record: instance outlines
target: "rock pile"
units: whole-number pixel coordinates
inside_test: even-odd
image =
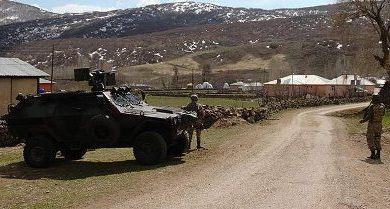
[[[233,126],[243,122],[252,123],[256,123],[265,120],[274,114],[286,109],[295,108],[309,107],[313,107],[327,105],[335,105],[351,103],[363,102],[368,101],[369,98],[365,97],[359,97],[355,98],[343,98],[339,99],[321,98],[313,98],[309,99],[305,98],[293,99],[288,100],[268,99],[262,107],[254,108],[237,108],[217,106],[212,106],[204,105],[205,117],[203,122],[205,130],[211,127],[217,122],[216,127],[220,127]]]

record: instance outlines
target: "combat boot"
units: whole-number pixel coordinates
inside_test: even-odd
[[[199,144],[198,143],[197,148],[198,150],[202,149],[206,149],[204,147]]]
[[[382,151],[378,150],[377,151],[377,152],[375,156],[375,159],[381,159],[380,152]]]
[[[201,137],[200,132],[197,132],[197,148],[198,150],[203,149],[205,148],[201,146]]]
[[[197,148],[198,150],[205,149],[202,145],[201,147],[200,141],[198,144],[197,142]]]
[[[371,156],[367,157],[370,159],[376,159],[376,157],[375,150],[371,150]]]

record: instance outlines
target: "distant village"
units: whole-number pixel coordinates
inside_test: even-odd
[[[241,81],[233,83],[226,83],[220,88],[215,88],[211,82],[205,82],[193,85],[190,82],[184,90],[189,90],[193,89],[196,91],[208,92],[217,91],[223,93],[250,93],[264,97],[275,97],[284,99],[294,97],[324,97],[331,98],[360,97],[379,93],[380,89],[386,84],[386,78],[366,77],[361,77],[360,75],[352,74],[343,74],[331,80],[317,75],[297,75],[293,74],[264,83],[256,82],[245,82]],[[130,87],[147,91],[160,90],[145,84],[130,84]],[[178,89],[170,89],[174,91]]]
[[[209,82],[205,82],[197,84],[188,84],[186,89],[197,90],[217,90],[223,92],[230,92],[253,93],[258,96],[269,97],[287,98],[294,97],[326,97],[333,98],[362,96],[371,95],[379,92],[380,88],[385,84],[386,80],[383,78],[378,78],[372,77],[368,78],[364,78],[358,75],[343,74],[331,80],[315,75],[297,75],[293,74],[281,78],[264,83],[256,82],[245,82],[225,83],[222,88],[214,88],[213,84]],[[0,85],[4,92],[1,96],[0,101],[0,113],[5,113],[9,104],[14,103],[16,97],[19,93],[26,94],[39,94],[52,92],[56,83],[55,81],[50,81],[50,75],[38,69],[27,63],[16,58],[0,58]],[[145,84],[129,84],[129,87],[146,91],[153,90],[161,90]]]

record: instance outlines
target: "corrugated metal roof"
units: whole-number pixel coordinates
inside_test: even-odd
[[[282,78],[280,78],[281,82],[280,84],[285,84],[292,85],[290,84],[299,85],[326,85],[331,83],[331,81],[325,78],[315,75],[290,75]],[[277,80],[275,80],[271,81],[264,84],[277,84]]]
[[[368,80],[359,76],[360,75],[342,75],[332,80],[332,84],[341,85],[352,85],[352,83],[351,82],[356,80],[359,81],[359,85],[371,86],[375,86],[375,84]],[[358,85],[357,82],[356,85]],[[355,85],[354,83],[353,85]]]
[[[1,58],[0,56],[0,77],[45,77],[50,75],[46,73],[21,60],[17,58]]]
[[[379,79],[376,81],[378,85],[385,85],[386,81],[387,80],[381,79]]]

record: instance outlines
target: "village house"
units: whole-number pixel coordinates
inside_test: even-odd
[[[49,80],[41,78],[39,78],[39,90],[40,92],[38,93],[44,93],[51,92],[54,87],[56,83],[57,82],[52,82]]]
[[[338,77],[331,80],[332,84],[336,85],[337,86],[345,86],[354,87],[357,92],[365,92],[369,94],[373,94],[375,90],[376,86],[376,84],[372,82],[367,79],[363,78],[358,75],[350,75],[346,74],[348,75],[342,75]],[[341,95],[345,94],[347,92],[342,92]],[[349,88],[344,88],[344,90],[347,89]]]
[[[30,94],[37,94],[39,89],[39,78],[49,76],[48,74],[19,59],[15,58],[0,58],[0,115],[7,113],[8,105],[16,102],[16,98],[19,93],[21,93],[25,95]]]
[[[267,96],[276,97],[296,97],[310,95],[314,96],[325,97],[332,93],[330,86],[331,80],[315,75],[290,75],[285,77],[268,82],[264,84],[264,91]]]
[[[358,76],[346,76],[344,75],[339,77],[332,80],[327,79],[316,75],[290,75],[285,77],[268,82],[264,84],[264,91],[266,96],[277,97],[297,97],[306,96],[329,97],[349,97],[360,96],[374,93],[375,85],[371,82]]]

